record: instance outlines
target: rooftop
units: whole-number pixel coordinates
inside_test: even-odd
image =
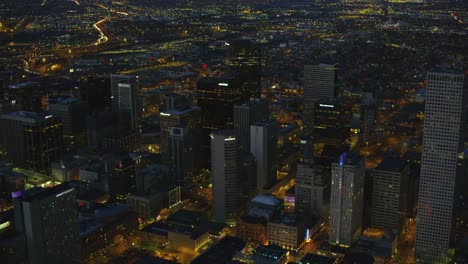
[[[200,109],[199,107],[195,106],[191,106],[184,109],[170,109],[164,112],[161,112],[160,116],[162,116],[181,115],[189,113]]]
[[[14,120],[29,123],[38,123],[45,120],[50,119],[54,116],[45,113],[41,113],[22,111],[17,111],[11,113],[5,114],[1,117],[4,119]]]
[[[464,72],[463,67],[455,66],[435,66],[428,72],[431,73],[436,73],[453,74],[464,74]]]
[[[43,200],[51,196],[53,196],[60,197],[60,196],[70,192],[74,191],[73,187],[71,187],[68,183],[64,183],[51,188],[44,188],[38,187],[32,188],[24,192],[22,196],[23,197],[23,201],[30,202],[34,200]]]
[[[227,236],[220,240],[221,241],[210,248],[193,260],[190,264],[203,264],[224,263],[228,263],[232,259],[236,252],[241,251],[245,247],[246,243],[241,239],[237,237]]]
[[[380,163],[376,168],[375,170],[386,171],[399,172],[403,170],[407,164],[407,163],[404,159],[397,157],[388,157],[383,160]]]
[[[261,204],[275,207],[281,205],[282,201],[273,195],[258,195],[252,199],[251,202],[252,203]]]

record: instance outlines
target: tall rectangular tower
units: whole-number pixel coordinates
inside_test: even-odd
[[[257,189],[261,194],[264,188],[268,188],[276,182],[277,178],[276,164],[277,154],[278,128],[279,126],[277,121],[273,120],[263,122],[255,123],[250,127],[250,150],[257,162]]]
[[[240,152],[239,143],[236,138],[234,131],[228,130],[216,131],[211,134],[211,164],[213,200],[214,221],[223,223],[234,224],[238,215],[240,196],[240,176],[239,174],[241,166]]]
[[[166,162],[169,162],[169,153],[170,151],[168,138],[173,127],[185,127],[190,129],[190,133],[194,136],[198,136],[200,132],[201,128],[200,115],[200,108],[195,106],[189,106],[182,109],[170,109],[164,112],[160,112],[160,136],[161,140],[160,147],[160,153],[162,153],[163,157]],[[195,138],[196,142],[194,143],[199,144],[198,138]]]
[[[122,120],[119,122],[125,122],[129,130],[130,129],[136,129],[138,125],[138,120],[140,116],[140,112],[137,103],[137,97],[139,92],[138,81],[138,76],[128,75],[121,75],[111,74],[111,90],[112,108],[114,112],[120,112]]]
[[[296,211],[306,215],[325,217],[327,212],[326,211],[324,200],[327,185],[325,178],[324,170],[312,160],[309,160],[297,165],[297,169],[295,189],[296,204],[295,205]]]
[[[372,173],[371,219],[371,227],[388,230],[396,230],[400,231],[403,226],[403,221],[407,211],[409,209],[408,198],[408,193],[409,189],[408,185],[409,169],[409,163],[398,157],[386,157],[375,169]]]
[[[172,127],[169,134],[168,139],[169,147],[169,151],[171,162],[172,173],[174,177],[174,183],[179,186],[183,184],[187,177],[192,171],[193,161],[193,154],[192,144],[188,128]]]
[[[241,81],[242,96],[244,99],[255,98],[260,98],[261,94],[261,49],[251,39],[238,39],[230,42],[228,48],[226,64],[229,66],[233,75]]]
[[[365,165],[364,158],[355,152],[345,153],[340,156],[338,161],[332,163],[332,176],[330,210],[330,222],[329,243],[336,244],[347,247],[359,236],[362,229],[362,222],[365,172]]]
[[[269,115],[268,108],[268,104],[265,100],[256,99],[249,102],[234,106],[234,128],[236,132],[236,135],[239,140],[241,147],[243,151],[250,151],[250,126],[255,122],[259,122],[268,119]]]
[[[462,154],[464,118],[467,83],[465,75],[462,68],[448,68],[436,67],[427,74],[427,96],[425,106],[425,114],[422,157],[421,163],[419,202],[415,250],[416,257],[420,263],[448,263],[453,218],[454,198],[457,174],[460,173],[459,158]]]
[[[0,121],[0,126],[4,140],[7,153],[7,159],[16,165],[26,167],[38,172],[49,173],[51,162],[60,155],[63,147],[62,128],[62,122],[51,115],[32,112],[17,111],[1,116]]]
[[[305,65],[304,68],[304,116],[304,133],[308,135],[312,134],[314,129],[314,109],[317,102],[322,99],[333,99],[336,95],[336,87],[337,69],[335,65],[323,64],[318,64],[316,65]]]
[[[24,233],[26,240],[28,258],[30,263],[35,264],[58,263],[80,263],[80,248],[78,214],[76,210],[76,196],[74,188],[65,183],[52,188],[34,188],[27,191],[19,197],[14,198],[14,204],[15,220],[18,231]]]

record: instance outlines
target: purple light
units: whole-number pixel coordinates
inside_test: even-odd
[[[12,198],[17,198],[23,195],[21,194],[23,193],[20,189],[19,191],[13,192],[11,194]]]
[[[295,197],[293,197],[285,196],[284,198],[284,202],[293,203],[295,203]]]

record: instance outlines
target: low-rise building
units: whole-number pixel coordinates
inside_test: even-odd
[[[175,226],[164,223],[158,223],[154,223],[147,226],[141,230],[143,238],[151,243],[158,245],[168,245],[173,250],[192,254],[197,252],[210,240],[208,232],[201,230],[197,228],[190,228],[179,226]]]
[[[269,244],[275,244],[287,249],[293,250],[299,248],[306,239],[307,231],[306,225],[304,219],[298,216],[294,215],[286,215],[281,218],[268,222],[268,240]]]

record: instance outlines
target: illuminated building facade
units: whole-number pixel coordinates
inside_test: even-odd
[[[344,145],[347,136],[346,131],[346,127],[345,120],[350,120],[352,117],[347,118],[347,116],[340,103],[336,100],[320,100],[316,105],[314,111],[314,143],[321,144],[329,145],[338,147]]]
[[[214,218],[216,222],[232,224],[237,220],[240,200],[240,175],[239,175],[241,164],[239,143],[236,138],[234,131],[225,130],[223,131],[216,131],[211,134],[211,170],[212,176],[213,206]]]
[[[26,238],[27,252],[29,263],[35,264],[58,263],[79,263],[80,257],[78,214],[75,208],[76,202],[76,196],[74,188],[65,183],[52,188],[43,189],[41,188],[28,190],[20,196],[14,199],[15,223],[19,232],[24,234]]]
[[[338,161],[332,163],[330,213],[330,221],[329,242],[332,244],[338,244],[346,247],[351,245],[352,242],[359,237],[362,229],[362,221],[364,190],[365,167],[364,158],[355,152],[345,153],[340,156]]]
[[[422,263],[448,263],[454,210],[454,198],[457,175],[460,171],[460,157],[463,152],[463,139],[462,132],[464,128],[464,113],[466,109],[466,96],[468,85],[463,69],[435,67],[427,74],[427,96],[425,104],[425,113],[423,143],[420,180],[418,217],[416,234],[415,249],[416,258]]]
[[[314,111],[316,104],[316,102],[322,99],[330,99],[335,98],[337,91],[336,87],[337,71],[336,66],[327,64],[319,64],[315,65],[305,65],[304,68],[304,131],[305,135],[310,135],[313,133],[315,121],[314,120]]]
[[[301,218],[295,215],[284,215],[282,217],[269,222],[268,223],[268,242],[270,245],[273,244],[279,245],[285,249],[292,250],[298,249],[302,244],[302,243],[308,239],[308,230],[306,227],[304,219]]]
[[[198,105],[201,109],[201,115],[202,125],[204,129],[208,129],[210,131],[222,129],[233,129],[233,120],[234,106],[243,102],[242,93],[238,79],[227,77],[223,78],[203,78],[198,81],[197,86],[197,99]]]
[[[186,132],[191,134],[187,134],[187,139],[193,137],[195,141],[195,149],[199,143],[197,139],[199,135],[201,127],[200,118],[200,108],[195,106],[187,106],[183,108],[174,108],[160,113],[160,136],[161,140],[159,152],[163,154],[163,159],[169,164],[172,162],[170,157],[171,149],[169,137],[171,136],[171,132],[174,127],[180,128],[184,128],[188,129]]]
[[[141,112],[137,104],[137,98],[139,90],[138,76],[128,75],[123,75],[111,74],[111,88],[112,110],[120,114],[121,116],[121,122],[125,122],[127,129],[136,129],[138,126],[138,120],[141,116]]]
[[[35,171],[47,174],[50,170],[51,163],[54,159],[58,158],[62,150],[63,145],[62,128],[62,122],[51,115],[20,111],[3,115],[0,119],[0,127],[2,131],[2,135],[6,138],[5,145],[7,152],[7,159],[17,165],[31,169]]]
[[[260,98],[261,92],[261,48],[251,40],[247,39],[237,39],[229,42],[226,64],[229,66],[232,73],[241,83],[242,96],[244,99],[255,98]]]
[[[409,164],[398,157],[387,157],[382,161],[372,173],[372,182],[371,215],[371,227],[386,230],[396,230],[400,231],[403,226],[403,221],[409,208],[408,197]]]

